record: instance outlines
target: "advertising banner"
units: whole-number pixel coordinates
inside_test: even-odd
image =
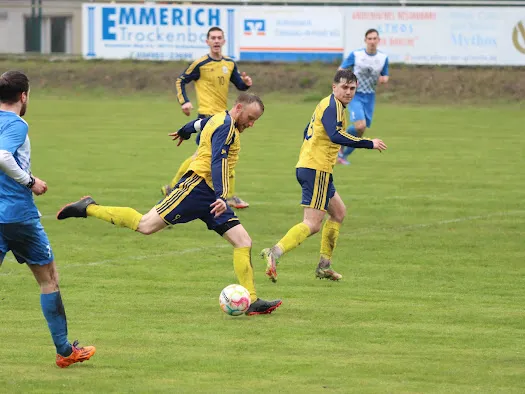
[[[343,15],[338,7],[301,7],[289,6],[261,7],[254,6],[236,8],[237,25],[240,59],[250,61],[323,61],[332,62],[341,60],[344,47],[344,38]]]
[[[226,43],[224,49],[224,55],[238,58],[235,27],[235,9],[230,7],[198,6],[181,6],[142,4],[110,4],[84,3],[83,8],[83,57],[88,58],[121,59],[162,60],[194,60],[208,53],[209,49],[205,41],[207,32],[210,27],[217,26],[225,31]]]
[[[408,7],[400,8],[384,7],[344,7],[346,32],[345,37],[345,55],[355,49],[364,48],[364,33],[370,28],[378,29],[381,40],[379,49],[388,54],[390,62],[395,63],[445,65],[525,65],[525,8],[507,7],[496,8],[492,7]]]

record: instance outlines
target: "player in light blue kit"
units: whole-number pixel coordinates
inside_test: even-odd
[[[39,284],[41,292],[41,307],[57,351],[56,364],[62,369],[74,363],[86,361],[96,352],[94,346],[78,347],[76,341],[72,344],[68,341],[66,316],[58,284],[58,275],[52,250],[48,238],[40,221],[40,214],[33,200],[33,193],[38,196],[47,192],[47,184],[30,173],[30,143],[28,135],[28,124],[22,118],[26,112],[29,95],[29,82],[26,75],[17,71],[8,71],[0,76],[0,268],[7,252],[11,251],[20,264],[27,264]]]
[[[365,34],[365,38],[366,48],[355,50],[350,53],[348,57],[344,60],[339,69],[352,69],[358,80],[357,92],[350,104],[350,120],[352,124],[347,130],[348,133],[361,138],[367,128],[371,126],[375,103],[375,91],[378,82],[384,84],[388,83],[389,75],[389,67],[387,55],[377,50],[379,39],[379,32],[375,29],[368,29]],[[350,164],[347,157],[353,152],[354,148],[350,147],[342,147],[337,158],[338,163],[346,165]]]

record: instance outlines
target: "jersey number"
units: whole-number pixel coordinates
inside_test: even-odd
[[[305,140],[309,140],[313,135],[314,131],[315,113],[312,117],[312,118],[305,136]]]
[[[218,76],[218,79],[219,85],[224,85],[225,83],[225,77],[223,76]]]

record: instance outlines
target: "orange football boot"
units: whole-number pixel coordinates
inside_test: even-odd
[[[65,357],[58,354],[56,356],[56,364],[61,368],[65,368],[73,364],[78,362],[82,362],[88,360],[95,354],[96,350],[95,346],[78,347],[78,341],[74,341],[72,345],[72,352],[69,356]]]

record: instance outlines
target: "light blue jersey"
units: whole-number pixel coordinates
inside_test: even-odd
[[[13,179],[2,171],[0,171],[0,223],[17,223],[26,221],[32,219],[39,218],[39,212],[34,202],[32,193],[30,189],[18,183]],[[4,150],[10,152],[22,170],[30,174],[30,143],[28,135],[28,125],[21,117],[12,112],[4,111],[0,111],[0,150]]]
[[[342,62],[341,68],[351,68],[357,77],[358,81],[357,93],[366,94],[375,94],[377,83],[380,76],[388,76],[389,69],[388,56],[382,52],[378,51],[374,54],[368,54],[364,48],[358,50],[352,51],[346,59]]]
[[[375,107],[375,90],[380,76],[388,76],[389,66],[387,55],[379,51],[374,54],[368,54],[364,48],[358,50],[352,51],[339,67],[344,68],[351,68],[358,79],[358,84],[355,97],[351,102],[349,108],[351,123],[362,120],[366,120],[366,127],[370,127]]]

